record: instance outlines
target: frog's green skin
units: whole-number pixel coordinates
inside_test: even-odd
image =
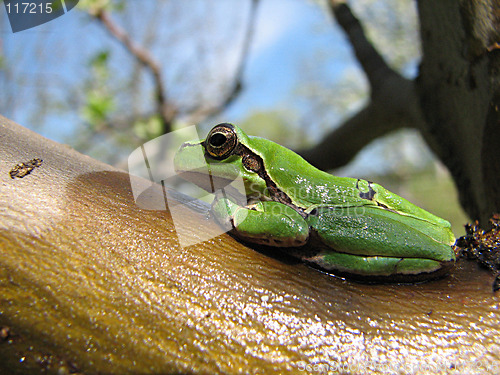
[[[212,206],[212,211],[219,222],[229,226],[232,233],[245,240],[256,243],[288,248],[289,253],[321,269],[335,273],[368,280],[406,282],[425,280],[445,274],[455,265],[455,255],[451,246],[454,241],[449,222],[433,215],[377,184],[361,179],[337,177],[316,169],[295,153],[266,139],[248,136],[236,126],[229,124],[219,124],[213,128],[205,140],[183,144],[175,156],[174,163],[177,172],[185,178],[210,191],[241,175],[245,184],[247,205],[238,205],[235,197],[225,194],[217,196]]]

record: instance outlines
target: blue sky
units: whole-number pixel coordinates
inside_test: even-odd
[[[287,6],[283,6],[283,1],[273,0],[271,1],[263,1],[259,13],[254,42],[252,47],[249,67],[246,77],[248,82],[252,83],[248,94],[257,106],[267,106],[271,103],[275,104],[294,90],[294,86],[300,79],[300,64],[302,57],[313,53],[319,48],[329,48],[334,45],[341,53],[346,53],[347,49],[338,30],[331,19],[316,5],[310,2],[298,1],[290,1]],[[345,60],[341,59],[330,71],[332,75],[342,69],[341,64],[345,64]],[[328,26],[332,24],[330,33],[320,32],[317,25]]]
[[[349,56],[349,51],[342,39],[343,37],[326,14],[315,3],[299,0],[262,0],[259,9],[255,33],[244,79],[246,84],[244,93],[226,115],[232,118],[240,118],[253,109],[271,109],[280,104],[286,105],[300,81],[300,65],[304,58],[323,46],[336,49],[341,56],[329,69],[332,77],[343,69]],[[88,74],[87,63],[92,54],[111,45],[114,61],[126,61],[128,55],[103,29],[81,12],[73,11],[46,24],[14,34],[10,30],[4,10],[0,10],[3,14],[1,31],[4,53],[21,68],[23,75],[22,88],[28,91],[27,98],[22,102],[23,110],[16,110],[5,114],[25,126],[35,128],[43,134],[59,142],[65,141],[64,137],[71,133],[72,123],[78,121],[78,115],[65,114],[62,120],[59,114],[50,117],[51,125],[39,128],[29,116],[31,98],[29,94],[29,85],[42,86],[47,95],[67,95],[63,89]],[[221,7],[220,18],[224,18],[224,8],[233,0],[220,0],[216,3]],[[41,47],[44,51],[43,64],[37,62]],[[248,2],[242,2],[241,12],[244,16],[248,7]],[[243,16],[240,30],[234,30],[241,35],[245,28]],[[141,18],[137,17],[134,23],[140,29]],[[118,62],[115,70],[118,75],[121,69]],[[234,59],[239,52],[239,48],[234,48]],[[192,4],[204,1],[189,0]],[[155,1],[147,1],[152,6]],[[135,30],[130,30],[133,38]]]

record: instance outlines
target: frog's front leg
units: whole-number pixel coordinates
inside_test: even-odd
[[[250,242],[280,247],[295,247],[304,245],[308,241],[309,233],[309,225],[297,211],[286,205],[278,202],[270,201],[260,201],[252,205],[246,206],[241,206],[237,204],[229,197],[217,197],[212,206],[212,211],[215,217],[220,224],[229,231],[241,238]]]

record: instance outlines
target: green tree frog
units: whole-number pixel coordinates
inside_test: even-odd
[[[395,282],[411,282],[427,280],[446,274],[455,264],[455,254],[451,246],[454,241],[449,222],[424,210],[377,184],[361,179],[334,176],[315,168],[294,152],[267,139],[248,136],[237,126],[223,122],[212,129],[205,140],[184,143],[174,156],[174,166],[178,174],[208,191],[213,191],[239,176],[243,178],[246,196],[243,203],[226,188],[223,194],[218,194],[212,204],[212,212],[218,222],[229,228],[231,233],[245,241],[281,248],[291,255],[318,268],[339,275],[372,281]]]

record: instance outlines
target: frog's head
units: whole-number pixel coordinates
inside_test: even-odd
[[[183,178],[210,192],[224,187],[239,177],[243,178],[248,195],[266,194],[266,183],[259,175],[258,171],[263,169],[262,160],[258,154],[251,148],[251,140],[239,127],[226,123],[221,123],[212,129],[205,140],[185,142],[177,152],[174,158],[175,171]]]

